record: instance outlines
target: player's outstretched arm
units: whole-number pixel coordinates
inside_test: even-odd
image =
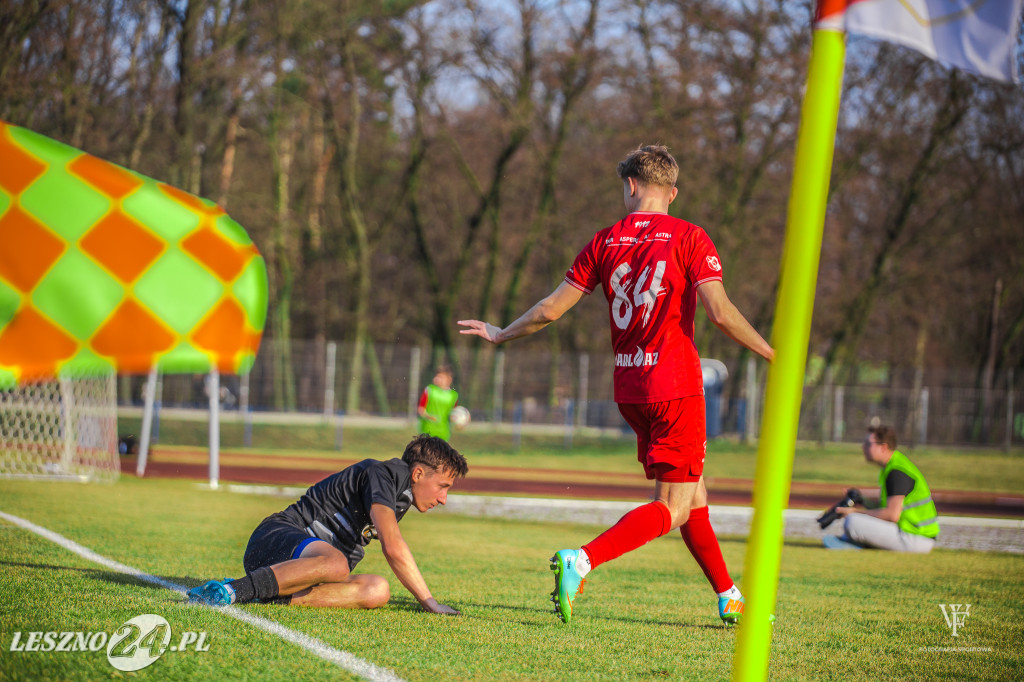
[[[561,317],[578,302],[583,295],[582,291],[564,281],[554,291],[535,305],[507,327],[503,329],[489,323],[477,320],[460,320],[457,324],[467,328],[460,330],[460,334],[476,335],[496,345],[517,338],[535,333]]]
[[[424,610],[433,613],[449,615],[460,615],[459,611],[438,602],[432,596],[409,548],[400,531],[394,510],[382,504],[372,504],[370,513],[371,519],[376,528],[384,556],[395,575],[403,585],[420,603]]]
[[[756,353],[770,362],[774,360],[774,350],[749,323],[730,300],[721,281],[713,280],[703,283],[698,287],[697,291],[710,320],[730,338],[746,348]]]

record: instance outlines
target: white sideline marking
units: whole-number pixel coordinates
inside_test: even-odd
[[[214,609],[299,646],[318,657],[372,682],[405,682],[392,671],[375,665],[348,652],[337,649],[313,637],[286,627],[276,622],[259,617],[233,606]],[[0,511],[0,517],[14,524],[32,532],[88,560],[120,573],[130,575],[144,581],[186,595],[188,588],[141,571],[103,556],[53,531],[16,516]]]

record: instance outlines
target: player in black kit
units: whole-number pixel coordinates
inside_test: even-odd
[[[458,616],[458,611],[438,602],[432,596],[397,525],[411,506],[422,512],[444,502],[456,478],[464,477],[469,469],[465,458],[442,439],[422,434],[411,441],[401,457],[384,462],[368,459],[353,465],[315,484],[295,503],[263,520],[251,535],[243,560],[246,577],[222,581],[212,580],[188,592],[189,601],[218,606],[256,601],[339,608],[379,608],[390,600],[389,582],[380,575],[351,573],[364,555],[364,546],[379,538],[382,551],[394,574],[428,612]]]

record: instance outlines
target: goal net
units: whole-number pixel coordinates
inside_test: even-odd
[[[118,478],[120,470],[117,436],[116,391],[114,374],[75,377],[63,376],[53,380],[29,383],[8,389],[0,389],[0,477],[61,479],[112,482]]]

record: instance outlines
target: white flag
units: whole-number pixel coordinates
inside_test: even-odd
[[[1016,55],[1019,20],[1024,0],[818,0],[815,23],[815,29],[847,31],[885,40],[914,48],[932,59],[991,78],[1006,81],[1019,82]]]

